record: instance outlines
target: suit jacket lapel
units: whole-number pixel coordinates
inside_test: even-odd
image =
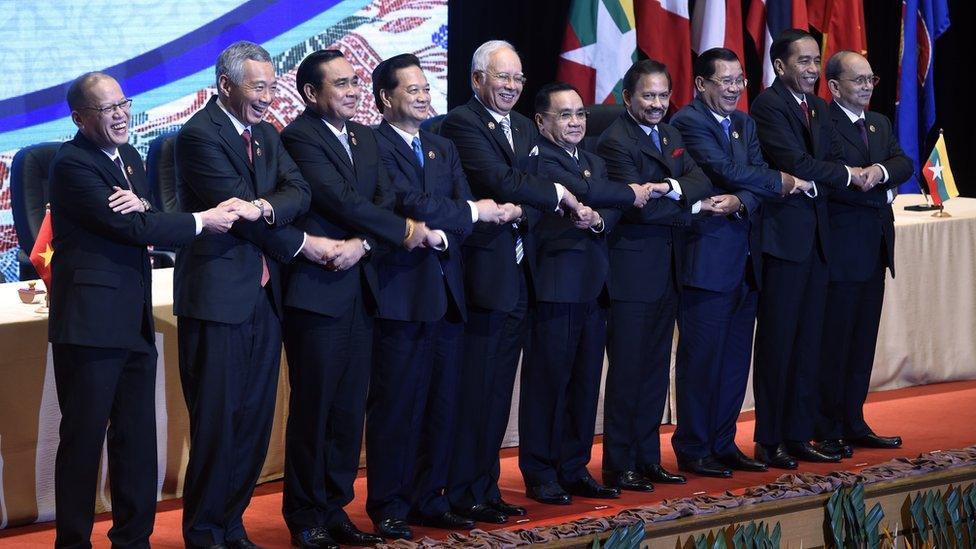
[[[641,151],[667,167],[667,164],[661,151],[658,150],[649,134],[645,133],[643,128],[634,120],[628,112],[625,112],[620,115],[626,119],[628,130]],[[664,137],[659,126],[659,137]]]
[[[803,128],[807,128],[807,124],[799,104],[790,90],[778,79],[776,79],[772,86],[780,96],[783,101],[787,104],[788,109],[802,126]],[[811,128],[812,126],[813,117],[811,117]],[[810,104],[808,100],[808,108]],[[806,133],[810,133],[808,129]]]
[[[210,115],[212,121],[218,128],[218,134],[251,172],[254,173],[254,167],[248,158],[241,135],[236,130],[232,122],[217,104],[215,95],[206,107]]]
[[[307,108],[301,115],[306,117],[309,124],[322,140],[334,153],[340,160],[340,165],[336,167],[346,171],[342,175],[351,181],[355,180],[355,174],[352,163],[345,149],[330,128],[327,128],[324,121],[312,110]]]
[[[515,154],[507,139],[501,126],[481,103],[477,98],[473,97],[469,100],[468,106],[475,112],[504,153],[508,159],[510,165],[515,165]],[[513,129],[513,142],[517,143],[515,136],[514,126]]]
[[[426,168],[420,165],[413,150],[396,131],[392,127],[388,122],[383,121],[377,130],[393,145],[395,153],[399,155],[403,161],[413,168],[414,172],[420,180],[422,186],[426,191],[426,180],[425,176]],[[421,145],[423,151],[427,146],[426,141],[421,135]]]
[[[144,169],[138,169],[132,165],[136,163],[141,163],[141,157],[137,156],[131,162],[122,154],[122,160],[129,178],[133,191],[137,196],[148,199],[150,194],[148,183]],[[118,169],[113,170],[117,173]],[[121,156],[121,147],[120,154]]]
[[[74,138],[83,148],[89,152],[97,166],[110,177],[113,183],[123,189],[127,189],[129,185],[118,167],[103,151],[90,141],[79,131]],[[124,157],[123,164],[126,164]]]
[[[265,189],[265,185],[267,177],[267,155],[266,140],[260,124],[256,124],[251,127],[252,137],[251,146],[253,158],[253,166],[255,186],[258,195],[262,194],[269,189]]]
[[[857,150],[861,152],[866,160],[869,156],[869,152],[865,147],[865,145],[856,126],[853,124],[848,116],[836,103],[832,102],[830,106],[831,115],[835,123],[835,126],[843,137]],[[868,138],[870,144],[870,132]]]

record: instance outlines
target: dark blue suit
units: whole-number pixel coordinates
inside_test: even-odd
[[[902,151],[888,119],[877,113],[865,111],[867,147],[856,127],[836,103],[830,103],[830,116],[842,144],[844,163],[864,168],[878,162],[887,172],[890,179],[865,193],[857,189],[836,190],[830,193],[828,207],[830,226],[830,280],[828,285],[821,357],[821,423],[816,434],[821,439],[857,438],[872,433],[863,417],[862,408],[869,388],[883,301],[886,267],[894,275],[894,219],[892,209],[887,200],[887,189],[895,189],[912,175],[912,164]]]
[[[778,198],[781,187],[780,173],[768,168],[761,155],[755,122],[743,112],[735,111],[729,116],[731,124],[728,134],[702,99],[697,98],[674,116],[672,123],[681,133],[688,150],[716,188],[716,194],[734,193],[746,208],[748,215],[712,216],[696,218],[689,229],[682,278],[683,289],[679,315],[679,337],[676,368],[676,392],[678,423],[672,441],[676,454],[686,460],[736,455],[735,428],[748,381],[761,268],[761,198]]]
[[[455,147],[449,140],[425,131],[420,131],[423,163],[390,124],[384,121],[376,131],[383,162],[390,176],[395,196],[394,207],[397,213],[426,223],[430,229],[442,229],[449,243],[445,252],[421,247],[412,251],[380,248],[370,266],[378,283],[374,362],[367,407],[366,437],[368,490],[367,511],[375,523],[387,518],[436,518],[451,509],[445,493],[454,442],[453,431],[459,373],[463,349],[463,322],[467,318],[461,258],[461,243],[472,229],[471,194]]]
[[[684,196],[679,202],[666,197],[649,200],[643,208],[628,209],[610,238],[610,295],[612,300],[608,331],[609,368],[605,388],[603,469],[609,472],[637,471],[660,463],[659,428],[669,384],[670,358],[684,250],[684,234],[691,220],[691,208],[695,202],[714,193],[704,174],[684,148],[681,136],[675,128],[663,123],[658,124],[662,149],[658,148],[628,112],[624,112],[598,139],[598,153],[606,162],[611,182],[620,185],[632,183],[659,182],[671,177],[679,182]]]
[[[589,474],[586,469],[592,445],[606,338],[607,279],[609,272],[609,258],[606,240],[622,213],[621,208],[632,207],[635,195],[628,186],[610,184],[605,164],[596,154],[577,148],[578,161],[559,146],[542,137],[538,143],[538,154],[529,158],[528,173],[560,181],[583,203],[597,210],[605,223],[601,233],[576,228],[570,219],[551,212],[542,214],[532,228],[537,242],[533,280],[534,297],[530,344],[522,367],[519,415],[519,465],[528,488],[556,481],[569,485]]]

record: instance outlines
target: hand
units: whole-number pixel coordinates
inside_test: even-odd
[[[796,193],[796,178],[793,176],[784,172],[780,172],[781,176],[781,187],[780,196],[785,196]]]
[[[421,246],[425,248],[430,248],[435,249],[443,247],[444,242],[439,232],[434,230],[427,230],[426,237],[423,242]]]
[[[109,196],[109,206],[115,212],[125,214],[135,212],[142,212],[147,211],[143,202],[132,190],[125,190],[117,186],[113,186],[114,193]]]
[[[863,191],[871,190],[867,185],[867,175],[862,168],[854,167],[847,167],[851,175],[851,184],[860,190]]]
[[[222,205],[199,213],[203,226],[203,230],[214,233],[226,233],[239,218],[230,206],[224,206]]]
[[[660,198],[664,196],[670,192],[671,186],[666,182],[653,183],[649,182],[644,184],[650,186],[651,192],[649,198]]]
[[[315,236],[306,234],[305,244],[301,251],[302,255],[312,262],[331,268],[329,264],[337,254],[336,248],[342,244],[342,242],[321,236]]]
[[[577,198],[567,189],[565,189],[563,197],[560,203],[560,205],[565,207],[568,211],[573,212],[580,208],[581,205]]]
[[[571,218],[576,227],[582,229],[587,229],[595,225],[599,217],[598,213],[589,207],[581,204],[579,208],[571,214]]]
[[[812,191],[814,186],[813,182],[798,178],[794,177],[795,186],[791,192],[791,194],[806,193]]]
[[[333,270],[339,271],[346,270],[352,267],[362,258],[365,253],[362,240],[358,238],[347,239],[336,243],[332,250],[333,255],[327,267]]]
[[[218,204],[218,207],[226,206],[228,207],[241,218],[245,219],[248,221],[257,221],[261,216],[261,209],[249,202],[236,197],[232,197]]]
[[[646,204],[650,197],[651,192],[651,188],[649,184],[639,185],[635,183],[632,183],[628,185],[635,194],[635,199],[633,205],[636,207],[641,208]]]
[[[863,176],[864,174],[866,190],[869,190],[873,188],[883,180],[884,174],[881,168],[875,164],[862,170]]]
[[[413,229],[412,234],[409,235],[409,238],[405,238],[402,245],[408,250],[412,250],[423,243],[426,239],[428,230],[424,222],[408,219],[408,223],[413,223]]]
[[[475,202],[474,203],[478,213],[478,221],[493,223],[503,223],[503,212],[495,201],[490,199],[482,199]]]
[[[730,215],[740,210],[741,202],[737,196],[730,194],[724,194],[711,197],[702,201],[702,209],[708,211],[713,215]]]
[[[499,223],[509,223],[521,218],[523,214],[522,208],[520,206],[510,203],[499,204],[499,207],[503,213]]]

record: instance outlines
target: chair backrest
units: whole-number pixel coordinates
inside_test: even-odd
[[[177,132],[173,131],[159,136],[151,141],[146,158],[146,165],[147,175],[150,186],[150,200],[156,211],[171,212],[179,211],[176,190],[175,143]]]
[[[625,109],[623,105],[613,104],[595,104],[586,107],[590,114],[587,120],[587,129],[581,145],[582,149],[592,152],[596,152],[596,145],[599,137],[614,120],[616,120]]]
[[[50,167],[61,142],[46,142],[22,148],[13,157],[11,167],[11,207],[19,245],[28,255],[33,247],[45,213],[45,207],[49,199],[49,185]]]
[[[443,121],[446,115],[445,114],[441,114],[428,119],[423,122],[420,127],[425,130],[435,134],[439,134],[440,128]]]

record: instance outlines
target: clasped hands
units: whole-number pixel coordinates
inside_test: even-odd
[[[628,185],[635,194],[634,206],[640,208],[644,207],[649,200],[663,197],[672,189],[667,183],[663,182],[657,183],[647,182],[643,184],[632,183]]]
[[[872,165],[864,168],[849,167],[851,174],[851,184],[863,192],[869,191],[884,180],[884,173],[880,166],[876,165]]]
[[[560,207],[569,212],[571,219],[577,229],[584,229],[597,228],[604,222],[598,212],[580,202],[567,188],[560,203]]]

